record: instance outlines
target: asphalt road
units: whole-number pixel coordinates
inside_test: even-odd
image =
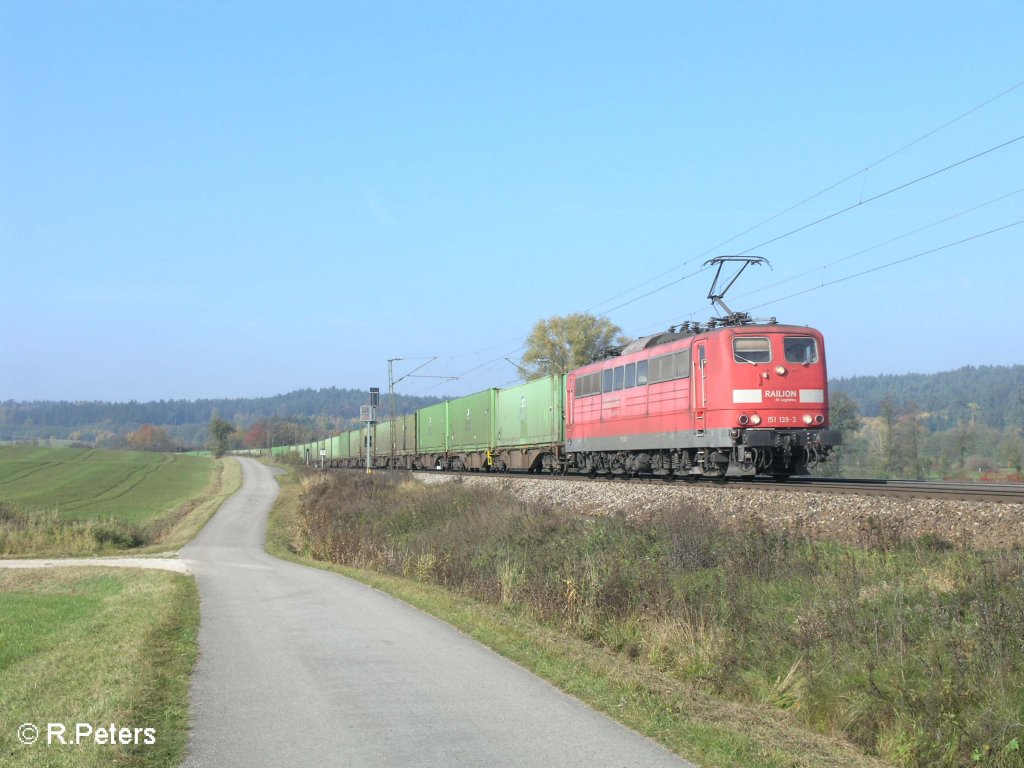
[[[186,765],[207,768],[309,766],[408,766],[412,767],[503,766],[557,768],[564,766],[689,766],[657,744],[613,722],[446,625],[386,595],[335,574],[279,560],[263,552],[267,513],[278,491],[270,469],[243,458],[244,485],[180,554],[197,577],[201,599],[200,659],[191,685],[192,729]]]

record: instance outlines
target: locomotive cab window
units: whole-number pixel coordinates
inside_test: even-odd
[[[618,366],[614,368],[614,376],[613,389],[616,391],[620,390],[624,388],[624,366]]]
[[[603,385],[602,392],[607,393],[613,391],[612,387],[613,379],[613,369],[607,369],[603,371]]]
[[[771,362],[771,349],[769,339],[764,337],[735,337],[733,341],[734,359],[736,363],[754,364]]]
[[[636,386],[642,386],[648,384],[648,360],[641,360],[636,363]]]
[[[808,364],[818,362],[818,354],[816,340],[811,337],[785,337],[783,342],[786,361],[793,363]]]
[[[636,363],[631,363],[625,366],[625,387],[630,388],[634,387],[636,382]]]

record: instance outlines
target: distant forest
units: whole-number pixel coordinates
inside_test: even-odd
[[[0,441],[41,440],[66,440],[119,448],[122,440],[146,424],[163,429],[174,444],[184,447],[204,446],[208,441],[211,418],[218,417],[233,424],[241,435],[259,423],[275,426],[282,439],[298,436],[305,440],[349,429],[358,419],[360,406],[368,403],[368,390],[331,388],[306,389],[272,397],[115,403],[97,402],[21,402],[7,401],[0,403]],[[395,393],[395,408],[397,415],[407,413],[439,401],[441,397],[414,397]],[[387,392],[381,394],[381,413],[388,413]]]
[[[831,424],[844,433],[844,446],[838,451],[838,465],[822,467],[822,472],[859,476],[917,479],[951,478],[1021,481],[1024,462],[1024,365],[967,367],[952,371],[932,374],[861,376],[830,381]]]
[[[956,370],[931,374],[880,375],[835,379],[830,382],[830,393],[843,392],[858,405],[861,415],[873,418],[881,414],[883,401],[889,399],[898,410],[902,410],[912,403],[921,414],[924,424],[930,431],[940,431],[954,427],[966,418],[1000,431],[1008,426],[1024,426],[1024,365],[1010,366],[966,366]]]
[[[943,373],[863,376],[832,380],[830,386],[832,425],[844,433],[844,446],[839,450],[838,461],[822,467],[820,471],[854,476],[923,477],[1004,477],[1021,474],[1024,454],[1024,365],[967,367]],[[347,430],[357,422],[360,407],[368,402],[366,390],[330,388],[303,390],[267,398],[114,403],[90,402],[0,402],[0,441],[43,440],[68,441],[106,447],[131,447],[150,450],[199,447],[209,444],[211,419],[222,419],[235,427],[229,447],[301,443]],[[395,414],[408,413],[443,399],[396,395]],[[383,392],[380,412],[387,413],[387,397]]]

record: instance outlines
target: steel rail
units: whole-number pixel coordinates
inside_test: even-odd
[[[513,472],[480,472],[476,471],[456,472],[445,471],[439,474],[455,477],[478,477],[498,479],[535,479],[622,484],[660,484],[699,488],[703,487],[769,490],[773,491],[857,495],[871,495],[928,499],[945,499],[957,501],[1008,503],[1024,503],[1024,484],[951,481],[919,481],[849,478],[790,477],[786,482],[778,482],[770,478],[756,478],[752,480],[703,478],[696,482],[651,476],[639,476],[611,475],[592,477],[585,475]],[[424,473],[432,473],[438,470],[418,470]]]

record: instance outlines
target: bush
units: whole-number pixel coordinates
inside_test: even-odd
[[[95,541],[102,547],[108,546],[118,549],[127,549],[140,546],[146,543],[146,538],[138,527],[116,521],[109,521],[94,525],[91,529],[91,534]]]

